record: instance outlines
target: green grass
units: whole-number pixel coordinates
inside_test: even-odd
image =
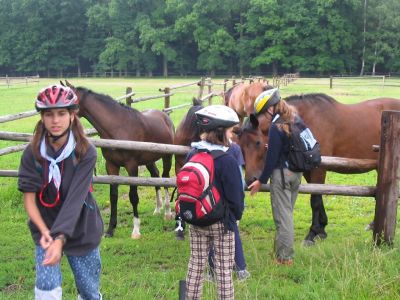
[[[252,277],[244,283],[235,280],[236,299],[395,299],[400,297],[399,237],[397,233],[393,247],[373,248],[372,243],[372,233],[364,231],[364,227],[373,219],[375,203],[372,198],[325,196],[324,201],[329,219],[327,240],[319,242],[315,247],[305,248],[300,244],[310,226],[311,212],[308,195],[299,195],[295,210],[295,264],[292,268],[275,266],[271,257],[273,244],[274,228],[268,193],[260,193],[254,197],[246,196],[246,209],[240,225],[247,264]],[[155,198],[154,188],[139,186],[141,227],[142,239],[131,241],[132,219],[131,207],[128,197],[128,187],[121,185],[118,207],[118,226],[113,239],[103,239],[101,246],[103,269],[101,289],[106,299],[177,299],[179,280],[185,277],[189,252],[188,240],[181,242],[175,240],[173,231],[174,221],[164,221],[162,216],[154,216]],[[27,218],[23,207],[22,196],[16,189],[16,178],[0,178],[0,299],[33,299],[34,275],[34,248],[26,223]],[[329,78],[316,79],[300,79],[282,88],[282,96],[311,92],[324,92],[345,103],[352,103],[381,96],[400,97],[400,85],[397,79],[386,80],[384,88],[377,79],[351,84],[340,80],[329,90]],[[193,81],[199,78],[179,79],[71,79],[71,83],[89,88],[116,97],[123,95],[127,86],[132,86],[138,97],[161,94],[157,89]],[[13,114],[33,109],[33,100],[41,87],[57,81],[53,79],[41,79],[41,83],[22,87],[0,88],[0,115]],[[329,173],[327,182],[334,184],[376,185],[376,172],[359,175],[344,175]],[[38,116],[0,124],[0,131],[31,132]],[[63,291],[65,299],[75,299],[76,293],[72,275],[67,262],[63,259]],[[109,217],[108,185],[95,185],[95,194],[107,225]],[[191,101],[192,97],[198,94],[195,86],[179,91],[172,97],[171,106]],[[0,169],[18,169],[21,152],[0,157]],[[163,99],[156,99],[132,105],[137,108],[163,108]],[[203,299],[215,299],[215,285],[206,282],[203,291]],[[188,109],[184,108],[173,112],[171,116],[176,126]],[[97,174],[105,174],[104,161],[99,151]],[[18,142],[0,141],[0,147],[14,145]],[[222,99],[216,96],[213,103],[219,103]],[[148,176],[147,172],[142,171],[140,176]]]

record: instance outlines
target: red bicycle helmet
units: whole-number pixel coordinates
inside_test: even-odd
[[[52,85],[42,89],[39,93],[35,102],[36,111],[40,111],[48,109],[65,108],[69,108],[74,109],[78,108],[78,101],[77,96],[71,88],[60,85]]]

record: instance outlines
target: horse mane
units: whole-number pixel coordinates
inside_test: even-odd
[[[311,104],[321,105],[322,104],[334,105],[338,103],[335,99],[328,95],[323,93],[310,93],[308,94],[292,95],[285,98],[284,99],[290,104],[292,104],[298,101],[305,101],[310,103]]]
[[[201,103],[201,101],[197,102],[195,98],[193,98],[193,106],[191,106],[186,115],[179,126],[176,132],[176,138],[178,138],[178,140],[182,138],[186,139],[186,138],[191,141],[195,141],[199,140],[200,136],[200,131],[198,126],[197,125],[197,118],[195,114],[197,111],[203,108],[203,106],[195,103]]]
[[[248,117],[247,116],[244,120],[244,121],[240,128],[243,132],[247,132],[251,133],[256,131],[257,129],[257,128],[253,126],[254,125],[250,122],[250,118]]]
[[[101,94],[93,91],[93,90],[85,88],[86,87],[77,87],[76,89],[84,93],[84,95],[88,95],[91,94],[95,96],[97,100],[98,100],[104,104],[110,106],[119,106],[130,111],[134,113],[140,113],[140,111],[125,104],[117,101],[115,100],[110,96],[105,94]]]

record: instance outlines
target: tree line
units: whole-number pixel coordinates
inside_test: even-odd
[[[38,74],[42,76],[62,76],[69,73],[79,76],[85,73],[99,73],[110,72],[116,75],[152,76],[159,75],[192,75],[207,74],[212,76],[220,74],[277,74],[298,72],[315,75],[395,73],[400,71],[400,0],[195,0],[0,0],[0,76]]]

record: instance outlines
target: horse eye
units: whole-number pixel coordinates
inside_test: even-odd
[[[256,144],[257,147],[260,146],[261,142],[259,141],[257,141]]]

